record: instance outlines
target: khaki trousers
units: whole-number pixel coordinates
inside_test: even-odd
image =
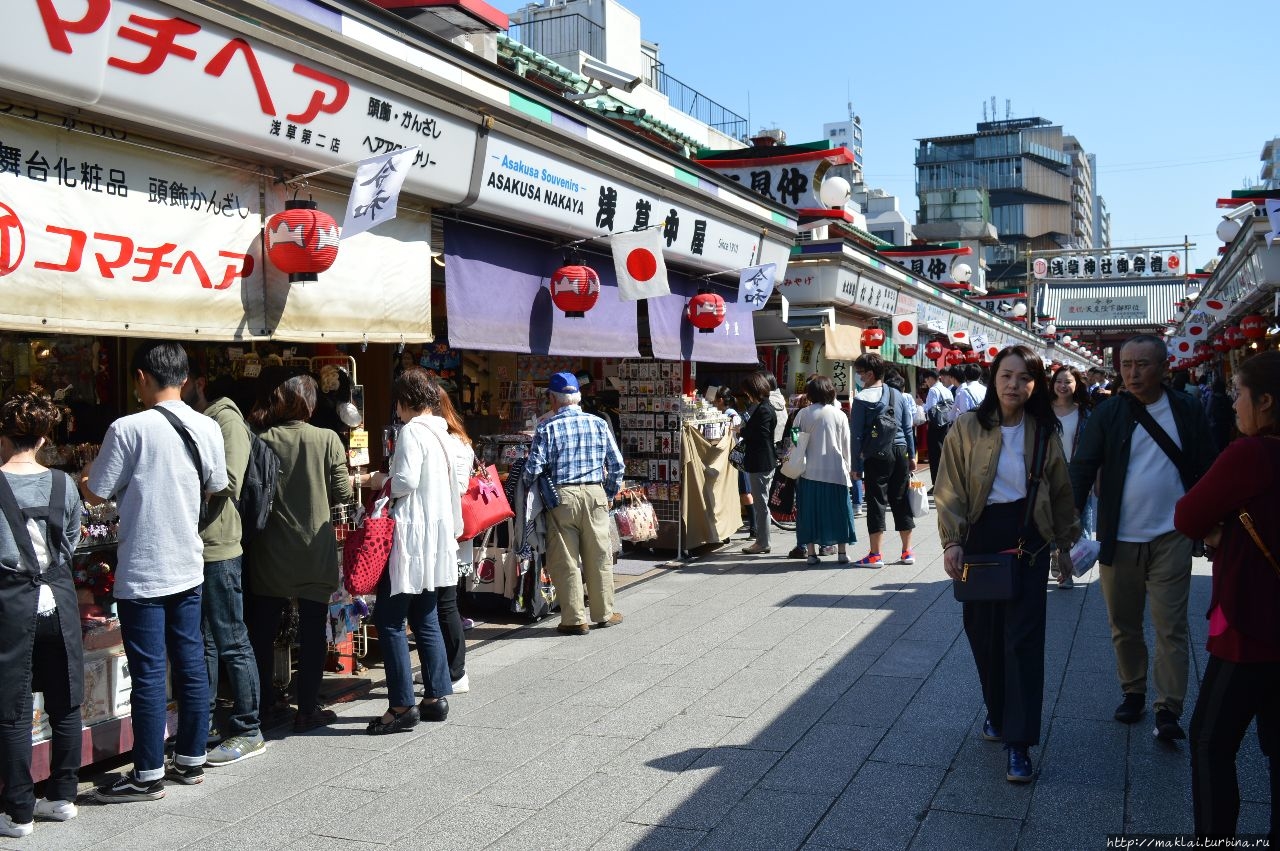
[[[1113,565],[1100,565],[1100,581],[1108,611],[1120,683],[1125,693],[1146,694],[1148,654],[1143,627],[1145,604],[1148,597],[1156,639],[1154,665],[1155,709],[1167,709],[1180,717],[1187,688],[1189,668],[1188,603],[1191,576],[1192,542],[1176,530],[1144,543],[1118,542]]]
[[[613,615],[614,587],[610,546],[608,503],[603,487],[598,485],[558,485],[560,504],[549,512],[547,526],[547,569],[556,590],[561,610],[561,625],[574,626],[588,623],[585,610],[583,589],[584,579],[589,597],[591,622],[602,623]]]

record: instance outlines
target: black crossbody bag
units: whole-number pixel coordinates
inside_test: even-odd
[[[1035,555],[1023,546],[1032,528],[1035,503],[1046,463],[1050,430],[1038,425],[1028,480],[1026,506],[1017,547],[997,553],[965,554],[961,578],[953,581],[953,596],[959,602],[1006,602],[1015,598],[1019,571],[1023,566],[1027,557]]]
[[[1144,428],[1173,464],[1178,472],[1185,491],[1189,489],[1195,484],[1196,478],[1187,467],[1187,456],[1149,412],[1144,404],[1131,394],[1125,393],[1135,421]],[[1201,558],[1207,554],[1203,540],[1194,540],[1192,544],[1192,556]]]
[[[170,423],[181,438],[194,465],[200,485],[199,492],[199,514],[198,527],[203,529],[211,519],[211,509],[210,502],[205,491],[205,481],[204,470],[199,449],[194,438],[178,416],[169,411],[160,405],[155,405],[153,409],[162,414]]]

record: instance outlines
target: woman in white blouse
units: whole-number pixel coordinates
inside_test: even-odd
[[[805,452],[805,469],[796,487],[796,524],[797,544],[806,547],[807,565],[819,564],[817,546],[838,546],[838,563],[848,565],[847,545],[856,541],[850,489],[851,450],[849,419],[835,402],[835,391],[831,380],[824,376],[813,376],[806,385],[806,395],[811,403],[797,414],[793,425],[808,436]]]
[[[1070,462],[1090,414],[1092,402],[1084,376],[1077,369],[1063,365],[1054,372],[1051,386],[1053,410],[1061,425],[1061,438],[1066,460]],[[1094,523],[1096,516],[1096,497],[1091,493],[1081,518],[1083,536],[1091,539],[1094,535]],[[1051,575],[1057,579],[1060,588],[1071,588],[1074,584],[1072,576],[1059,574],[1055,567]]]
[[[454,441],[449,435],[446,421],[439,415],[441,390],[424,369],[412,367],[396,378],[391,391],[399,418],[406,423],[398,437],[390,474],[374,474],[373,483],[377,488],[390,479],[393,504],[391,515],[396,522],[389,567],[378,587],[374,618],[383,652],[388,692],[389,711],[369,723],[366,731],[373,736],[413,728],[419,720],[444,721],[449,711],[447,696],[453,693],[448,659],[437,614],[437,588],[457,584],[458,536],[462,529],[460,494],[455,476]],[[424,700],[416,707],[405,626],[406,617],[413,631],[423,672]]]

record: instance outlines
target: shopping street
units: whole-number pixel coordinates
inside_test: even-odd
[[[1072,591],[1049,591],[1044,744],[1032,752],[1038,775],[1028,786],[1005,781],[1003,750],[977,736],[984,713],[959,611],[942,570],[936,527],[929,517],[917,532],[917,564],[872,570],[784,560],[792,537],[778,532],[771,557],[734,556],[738,544],[678,569],[663,570],[618,592],[626,623],[582,637],[557,635],[553,618],[484,644],[468,656],[472,692],[452,698],[449,721],[388,737],[367,737],[363,725],[386,706],[379,681],[365,699],[339,705],[340,723],[302,736],[276,731],[264,757],[208,771],[202,786],[174,786],[160,802],[104,806],[85,804],[74,822],[39,824],[32,838],[5,841],[4,849],[328,849],[459,849],[646,848],[1103,849],[1106,833],[1186,833],[1192,828],[1187,745],[1165,746],[1151,736],[1150,714],[1130,728],[1110,719],[1119,696],[1104,607],[1095,574]],[[1266,830],[1266,766],[1251,732],[1241,749],[1242,834]],[[1193,680],[1185,724],[1203,666],[1210,565],[1197,559],[1192,591]]]

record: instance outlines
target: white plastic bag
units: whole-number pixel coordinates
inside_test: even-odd
[[[1081,538],[1071,549],[1070,554],[1072,565],[1072,572],[1075,577],[1082,577],[1096,564],[1100,551],[1100,545],[1097,541],[1085,538]]]
[[[909,482],[907,493],[907,500],[912,516],[916,518],[926,517],[930,512],[929,500],[923,482],[914,479]]]

